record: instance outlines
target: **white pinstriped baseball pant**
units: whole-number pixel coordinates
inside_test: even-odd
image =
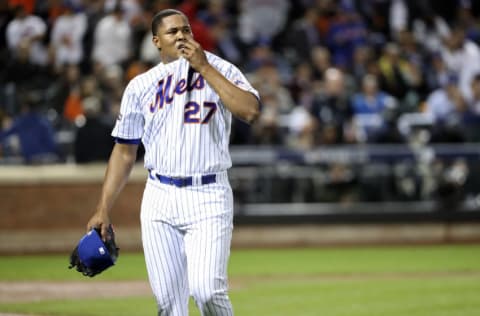
[[[226,172],[217,174],[216,184],[198,185],[198,181],[194,181],[194,185],[180,188],[167,184],[162,184],[158,180],[148,179],[143,196],[141,211],[142,241],[150,284],[156,299],[159,316],[188,316],[188,300],[191,295],[203,316],[229,316],[234,314],[227,292],[227,269],[233,225],[233,196]]]

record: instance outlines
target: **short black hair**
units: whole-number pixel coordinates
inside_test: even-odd
[[[178,10],[174,9],[165,9],[156,13],[152,20],[151,29],[152,27],[152,35],[156,35],[157,30],[159,26],[162,22],[164,18],[173,15],[180,15],[187,19],[186,15],[182,12]]]

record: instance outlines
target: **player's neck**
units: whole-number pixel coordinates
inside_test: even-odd
[[[179,59],[179,56],[175,56],[160,54],[160,58],[162,63],[165,64],[166,64],[170,63]]]

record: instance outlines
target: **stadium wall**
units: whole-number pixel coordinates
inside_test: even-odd
[[[106,165],[100,164],[82,166],[65,164],[46,166],[0,166],[0,253],[22,253],[59,252],[69,250],[86,230],[84,226],[93,212],[99,196]],[[454,221],[433,219],[432,220],[410,221],[408,217],[382,220],[382,214],[377,214],[374,220],[359,221],[354,215],[348,217],[344,214],[334,221],[335,215],[299,218],[293,214],[291,218],[284,213],[278,216],[261,217],[238,215],[235,222],[236,227],[233,240],[233,247],[253,247],[316,246],[366,244],[390,244],[480,242],[480,222],[475,218]],[[139,216],[140,202],[147,173],[140,164],[133,169],[130,180],[117,202],[111,217],[117,228],[119,241],[124,250],[139,250],[141,244]]]

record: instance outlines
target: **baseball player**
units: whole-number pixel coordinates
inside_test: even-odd
[[[156,14],[152,21],[153,44],[159,49],[161,63],[130,81],[124,92],[120,113],[112,133],[116,140],[108,165],[100,200],[95,213],[88,223],[88,229],[100,228],[104,239],[107,235],[106,230],[110,223],[109,212],[125,184],[135,160],[138,144],[142,142],[145,148],[144,165],[149,172],[141,207],[142,240],[149,280],[157,302],[158,315],[188,315],[188,298],[192,295],[202,315],[233,315],[232,307],[227,294],[227,267],[232,233],[233,205],[232,191],[227,176],[227,170],[231,165],[228,147],[232,114],[249,123],[257,118],[259,113],[259,95],[235,66],[213,54],[207,52],[194,40],[187,17],[181,11],[166,9]]]

